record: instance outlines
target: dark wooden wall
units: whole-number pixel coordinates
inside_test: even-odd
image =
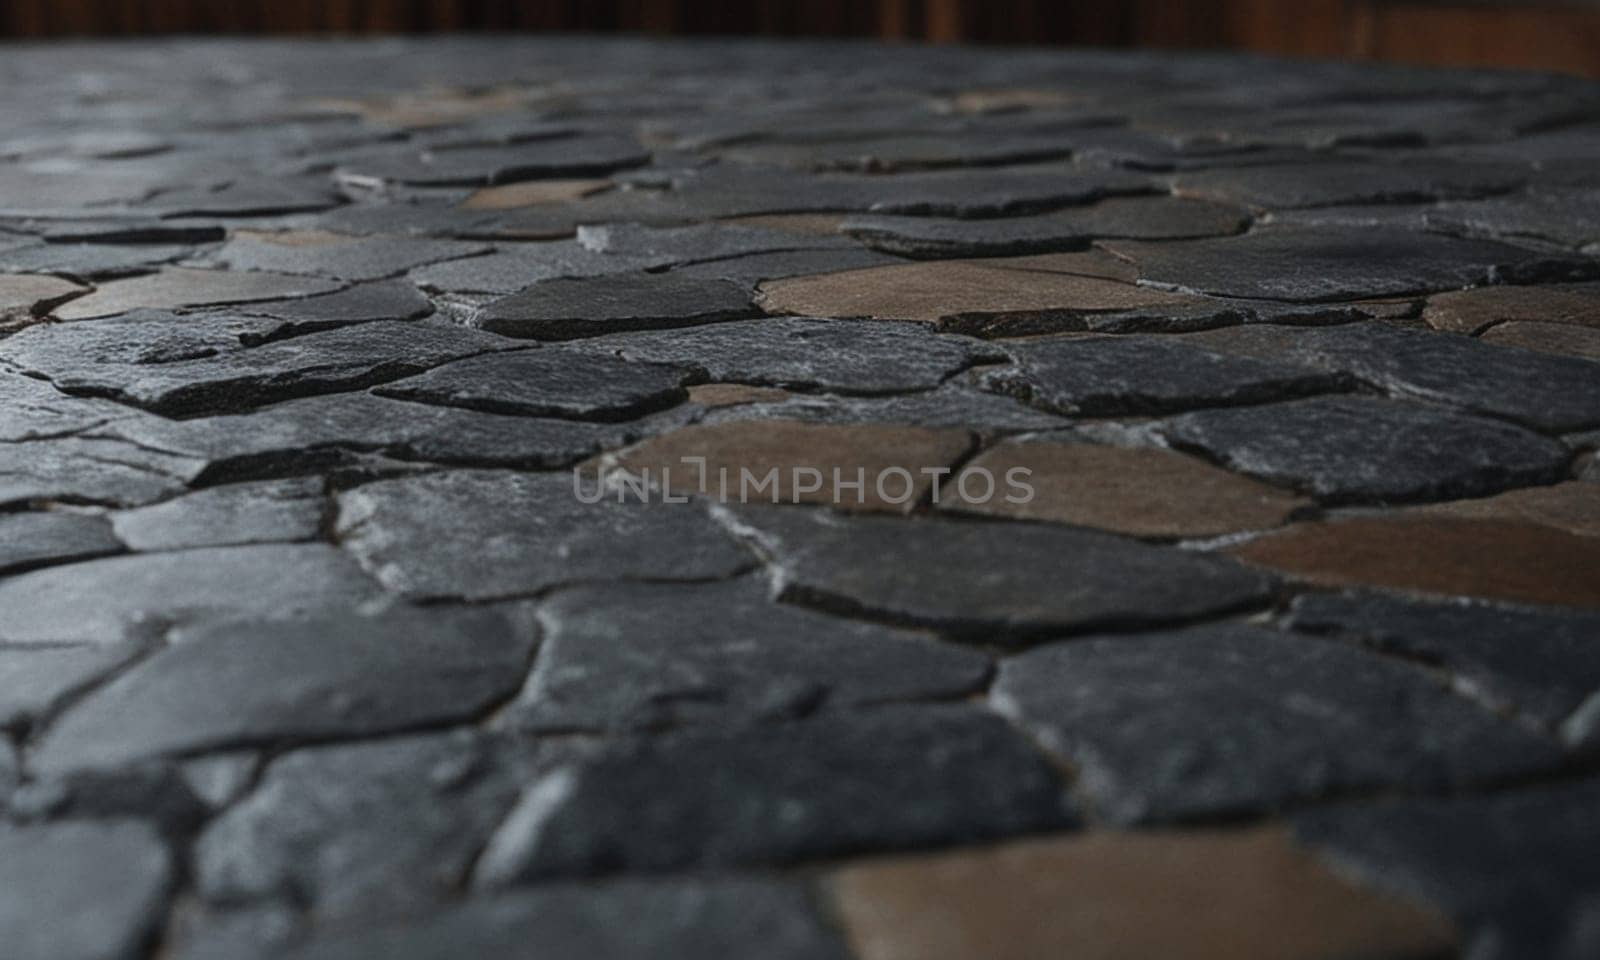
[[[1240,48],[1295,55],[1374,58],[1430,63],[1531,67],[1600,76],[1600,0],[1522,0],[1431,2],[1427,0],[520,0],[0,0],[0,36],[106,35],[185,32],[418,31],[461,30],[569,30],[859,36],[940,42],[1027,43]]]

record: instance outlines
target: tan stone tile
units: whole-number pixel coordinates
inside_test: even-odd
[[[1515,490],[1490,497],[1427,505],[1411,509],[1406,513],[1486,519],[1518,520],[1541,524],[1582,536],[1600,537],[1600,483],[1589,481],[1572,481],[1553,485]]]
[[[1475,333],[1494,323],[1510,320],[1524,320],[1571,324],[1600,328],[1600,283],[1544,286],[1492,286],[1439,294],[1429,298],[1422,317],[1436,329],[1462,333]]]
[[[705,407],[722,407],[749,403],[780,402],[791,395],[782,389],[733,383],[711,383],[688,387],[688,397],[690,402]]]
[[[932,261],[870,268],[769,281],[760,285],[759,304],[769,312],[840,318],[873,318],[937,323],[943,319],[975,314],[1002,315],[1123,310],[1194,302],[1195,298],[1090,276],[993,266],[987,261]]]
[[[735,225],[762,228],[808,236],[830,236],[838,233],[839,227],[849,215],[845,213],[797,213],[793,214],[760,214],[724,218],[721,222]]]
[[[1278,526],[1293,512],[1311,503],[1305,499],[1173,451],[1048,442],[1006,442],[991,448],[972,460],[955,480],[941,487],[940,508],[998,516],[1065,523],[1142,536],[1177,538],[1203,537]],[[1017,478],[1032,487],[1033,497],[1025,503],[1009,502],[1007,480],[1017,468],[1032,471]],[[983,470],[993,479],[999,495],[987,497]],[[966,490],[979,502],[968,502],[961,491]]]
[[[742,469],[760,482],[771,470],[777,470],[778,485],[758,492],[752,486],[746,496],[752,502],[773,502],[774,490],[779,502],[821,503],[847,510],[906,512],[927,496],[933,477],[922,469],[951,466],[970,449],[972,437],[964,430],[938,430],[907,426],[811,424],[789,421],[744,421],[688,427],[647,440],[633,447],[603,457],[601,463],[637,475],[645,472],[656,485],[667,475],[672,493],[686,495],[700,493],[698,466],[682,458],[704,457],[707,496],[739,502]],[[805,476],[796,484],[795,469],[816,469],[820,489],[808,490]],[[853,483],[861,473],[866,479],[862,490],[835,488],[833,481],[836,468],[844,482]],[[909,479],[897,472],[884,474],[896,467],[909,473]],[[725,489],[720,479],[724,468],[728,475]],[[883,476],[881,495],[876,481]],[[908,489],[911,496],[897,503]]]
[[[1479,337],[1487,342],[1545,352],[1600,360],[1600,325],[1589,327],[1566,323],[1538,321],[1508,321],[1489,328]]]
[[[1067,106],[1082,102],[1082,98],[1065,91],[1042,89],[1006,89],[974,90],[960,93],[940,103],[947,111],[965,114],[987,114]]]
[[[850,942],[861,960],[1098,960],[1181,957],[1191,960],[1325,960],[1360,957],[1431,957],[1452,950],[1457,938],[1450,922],[1434,911],[1352,885],[1296,846],[1285,828],[1247,830],[1110,834],[1025,841],[984,850],[866,862],[834,872],[827,885]]]
[[[16,319],[27,319],[39,311],[45,310],[86,291],[87,287],[62,278],[40,274],[0,274],[0,323]]]
[[[501,210],[578,200],[611,187],[611,181],[603,179],[568,179],[564,180],[534,180],[482,188],[475,191],[461,203],[462,208],[484,210]]]
[[[1315,583],[1340,586],[1356,585],[1518,602],[1600,608],[1600,540],[1521,520],[1465,518],[1408,513],[1302,524],[1231,548],[1237,558]]]
[[[154,273],[108,282],[89,294],[67,302],[54,311],[55,316],[66,321],[106,316],[141,308],[166,309],[204,305],[237,303],[314,295],[339,289],[341,284],[311,277],[259,272],[170,267]]]

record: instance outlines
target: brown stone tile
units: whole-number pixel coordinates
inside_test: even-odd
[[[1406,513],[1483,519],[1516,520],[1540,524],[1582,536],[1600,537],[1600,484],[1590,481],[1572,481],[1546,486],[1514,490],[1490,497],[1431,504],[1411,509]]]
[[[1574,324],[1539,321],[1508,321],[1491,327],[1480,335],[1480,339],[1498,344],[1545,352],[1600,360],[1600,325],[1589,327]]]
[[[1124,310],[1195,302],[1195,298],[1095,277],[1030,269],[1011,269],[988,260],[919,262],[768,281],[760,285],[759,304],[770,313],[842,318],[874,318],[934,323],[966,315],[1017,315]]]
[[[62,278],[40,274],[0,274],[0,325],[15,321],[24,321],[86,291],[87,287]]]
[[[534,180],[482,188],[473,192],[460,205],[466,209],[489,210],[511,209],[577,200],[609,188],[612,184],[606,179],[560,179],[556,180]]]
[[[770,214],[750,215],[726,218],[719,222],[735,225],[768,229],[805,236],[831,236],[838,233],[839,227],[850,214],[842,213],[796,213],[792,214]]]
[[[1040,254],[984,260],[984,265],[998,268],[1028,270],[1096,277],[1132,284],[1139,278],[1137,265],[1097,247],[1086,251]]]
[[[1469,596],[1517,602],[1600,608],[1600,540],[1521,520],[1404,514],[1305,523],[1234,547],[1229,551],[1240,559],[1314,583],[1338,586],[1358,585],[1454,596]]]
[[[982,850],[864,862],[835,872],[827,885],[848,938],[860,960],[1021,960],[1185,957],[1191,960],[1303,960],[1366,957],[1430,957],[1451,951],[1457,938],[1450,922],[1436,912],[1353,885],[1295,845],[1286,829],[1272,827],[1240,831],[1095,835],[1026,841]]]
[[[1429,298],[1423,313],[1424,320],[1437,329],[1461,333],[1475,333],[1495,323],[1511,320],[1522,320],[1569,324],[1600,328],[1600,283],[1540,286],[1492,286],[1439,294]]]
[[[939,508],[990,515],[1065,523],[1148,537],[1181,538],[1203,537],[1278,526],[1295,510],[1311,505],[1306,499],[1205,463],[1197,458],[1166,450],[1034,441],[1002,443],[983,452],[966,466],[956,480],[941,487]],[[1019,468],[1032,472],[1018,478],[1033,488],[1033,497],[1026,503],[1007,501],[1007,478]],[[1000,495],[987,497],[982,470],[993,478]],[[969,502],[962,494],[963,488],[982,502]]]
[[[927,495],[934,476],[922,472],[924,468],[950,467],[971,448],[972,437],[964,430],[938,430],[906,426],[813,424],[788,421],[745,421],[688,427],[647,440],[631,448],[602,457],[602,468],[614,466],[634,475],[645,473],[658,486],[666,474],[674,494],[689,495],[700,493],[698,467],[682,458],[704,457],[707,495],[722,499],[721,471],[727,469],[726,500],[739,502],[741,470],[747,470],[759,482],[774,468],[778,473],[777,502],[821,503],[851,510],[908,512]],[[809,491],[794,482],[796,469],[811,468],[820,472],[820,489]],[[853,484],[860,470],[866,478],[862,492],[841,488],[836,498],[833,479],[836,468],[843,481]],[[773,488],[756,492],[752,486],[747,497],[752,502],[773,502]],[[884,477],[883,497],[877,487],[877,478],[894,467],[909,472],[909,482],[897,472]],[[900,501],[909,488],[910,497]]]
[[[706,407],[723,407],[750,403],[779,402],[791,395],[782,389],[734,383],[709,383],[688,387],[688,398],[691,403]]]
[[[63,304],[53,312],[62,320],[77,320],[111,315],[141,308],[166,309],[205,305],[216,305],[308,296],[338,290],[341,284],[312,277],[250,271],[234,271],[169,267],[158,272],[105,283],[93,292]]]
[[[1084,102],[1083,98],[1065,91],[1042,89],[1019,88],[1015,89],[996,89],[967,91],[955,95],[940,104],[950,112],[968,114],[989,114],[1068,106]]]

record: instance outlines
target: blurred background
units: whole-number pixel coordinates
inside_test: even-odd
[[[521,0],[65,0],[0,0],[0,34],[9,37],[93,36],[185,32],[397,32],[463,30],[570,30],[662,33],[863,36],[910,41],[1228,48],[1301,56],[1375,59],[1434,64],[1519,67],[1600,76],[1600,0],[1183,0]]]

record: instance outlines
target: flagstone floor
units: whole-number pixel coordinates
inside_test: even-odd
[[[1600,945],[1600,86],[1558,77],[1194,55],[551,38],[176,42],[6,48],[0,63],[0,942],[5,958],[701,958],[989,960],[1075,956],[1594,958]]]

